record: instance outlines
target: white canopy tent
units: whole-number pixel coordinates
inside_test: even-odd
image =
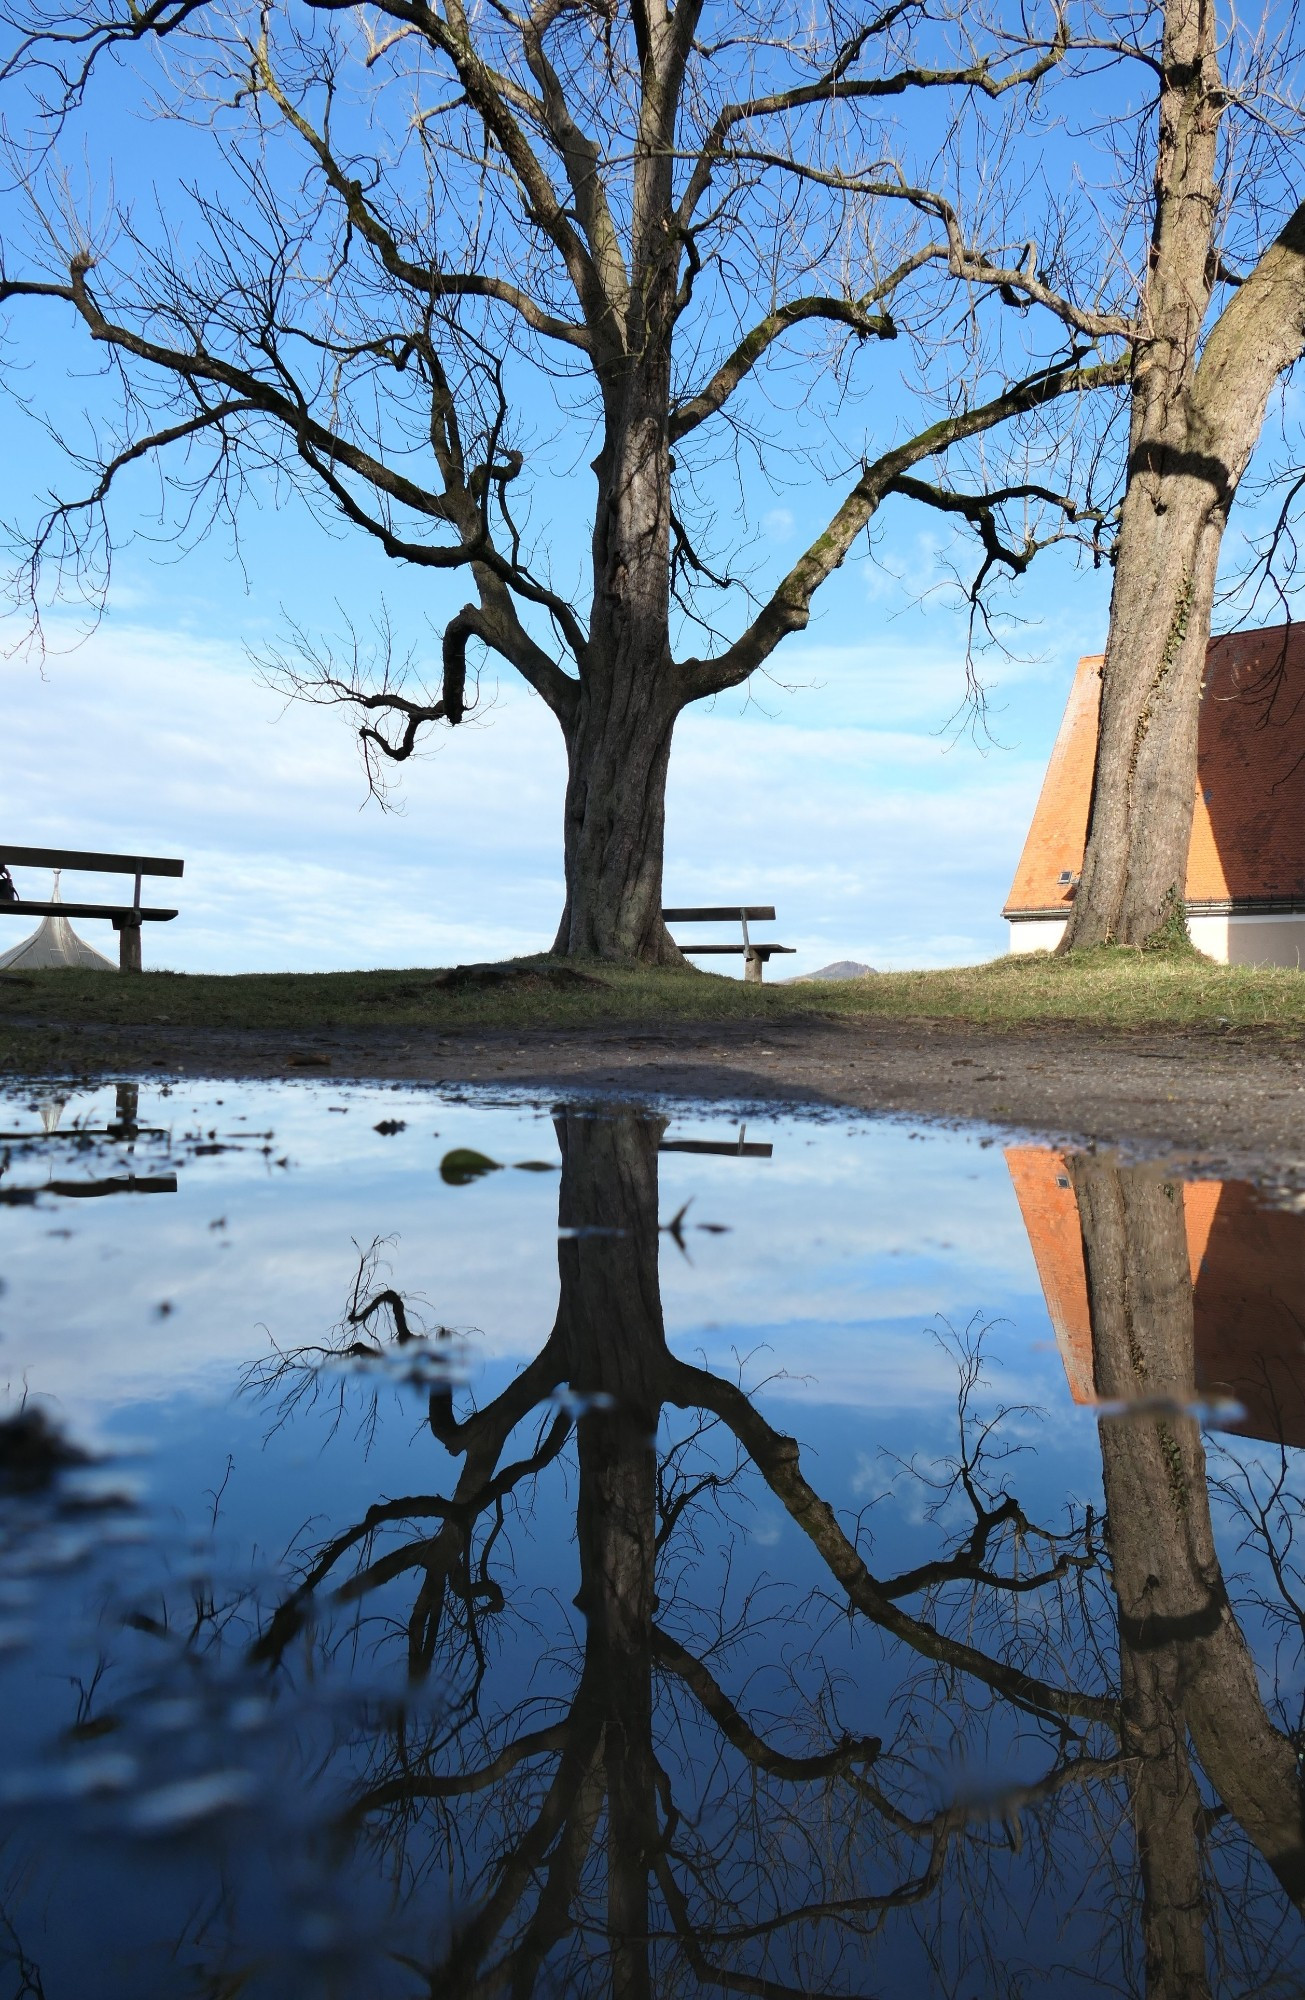
[[[46,916],[34,932],[0,956],[0,970],[24,970],[66,967],[112,972],[117,970],[114,963],[77,935],[66,916],[51,914]],[[55,870],[51,901],[60,902],[59,872]]]

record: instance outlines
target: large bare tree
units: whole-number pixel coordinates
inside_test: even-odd
[[[1226,21],[1211,0],[1167,0],[1150,14],[1154,43],[1139,39],[1134,50],[1155,72],[1154,126],[1143,138],[1153,173],[1147,211],[1151,234],[1132,318],[1130,432],[1101,702],[1099,742],[1084,866],[1062,949],[1145,942],[1181,913],[1195,793],[1198,713],[1220,554],[1230,509],[1260,439],[1271,392],[1305,350],[1305,203],[1299,202],[1301,122],[1290,96],[1298,65],[1295,9]]]
[[[0,300],[39,312],[61,306],[107,360],[122,403],[99,406],[84,486],[58,499],[33,532],[26,575],[34,595],[50,562],[105,589],[109,499],[127,469],[157,459],[191,526],[265,478],[287,480],[398,562],[429,574],[443,653],[437,684],[382,646],[379,662],[308,641],[280,660],[298,691],[355,711],[373,779],[468,711],[468,648],[512,667],[551,710],[566,738],[565,907],[554,948],[563,953],[681,963],[661,921],[664,794],[673,728],[686,706],[744,684],[809,619],[814,599],[887,499],[903,495],[975,528],[977,584],[997,567],[1018,573],[1048,537],[1092,534],[1100,516],[1040,425],[1127,376],[1131,320],[1100,306],[1095,268],[1066,237],[1009,248],[1023,181],[1021,117],[1071,48],[1062,8],[934,9],[927,0],[841,5],[815,15],[788,0],[727,6],[692,0],[531,0],[467,8],[460,0],[385,0],[360,11],[326,0],[216,9],[206,0],[10,0],[9,133],[31,220],[6,229]],[[159,187],[155,222],[125,198],[106,223],[74,205],[57,148],[87,143],[107,185],[114,127],[95,116],[110,58],[131,99],[196,125],[211,143],[201,187]],[[748,542],[790,445],[823,499],[818,527],[794,562],[747,568]]]

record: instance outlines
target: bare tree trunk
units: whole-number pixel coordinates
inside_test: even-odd
[[[674,721],[683,703],[670,645],[670,322],[636,366],[624,366],[607,389],[605,444],[595,464],[599,488],[593,543],[594,596],[578,701],[567,733],[568,777],[564,826],[566,902],[554,949],[559,953],[684,966],[685,962],[669,937],[661,918],[666,783]]]
[[[656,1437],[666,1352],[658,1273],[657,1146],[665,1121],[629,1115],[602,1120],[566,1113],[557,1120],[564,1163],[559,1214],[562,1224],[612,1233],[560,1242],[561,1303],[558,1323],[567,1342],[571,1391],[589,1404],[578,1424],[579,1488],[576,1520],[582,1579],[577,1602],[587,1621],[586,1677],[601,1693],[607,1804],[607,1920],[614,2000],[651,2000],[649,1896],[652,1871],[659,1848],[652,1691],[657,1515]]]
[[[1195,788],[1199,705],[1220,549],[1230,507],[1259,436],[1271,387],[1305,343],[1305,211],[1299,210],[1234,295],[1200,349],[1201,330],[1219,267],[1217,137],[1224,104],[1213,0],[1167,0],[1151,256],[1135,353],[1129,461],[1103,677],[1098,750],[1083,871],[1061,950],[1147,942],[1183,902]]]
[[[1102,693],[1101,730],[1085,863],[1065,940],[1065,950],[1107,943],[1144,944],[1183,902],[1194,799],[1200,693],[1223,523],[1211,524],[1199,479],[1168,480],[1166,501],[1159,507],[1141,487],[1126,502]]]
[[[632,659],[628,651],[584,682],[568,741],[568,774],[564,826],[566,902],[553,949],[559,954],[683,966],[684,962],[662,923],[665,792],[675,714],[666,699],[665,678],[645,658]]]
[[[1189,1737],[1208,1780],[1294,1900],[1302,1893],[1301,1811],[1293,1748],[1265,1715],[1251,1657],[1228,1600],[1214,1541],[1200,1427],[1184,1409],[1195,1397],[1192,1287],[1181,1187],[1154,1169],[1121,1169],[1084,1155],[1070,1163],[1083,1233],[1097,1394],[1144,1407],[1100,1425],[1113,1581],[1118,1600],[1123,1746],[1137,1760],[1132,1800],[1143,1891],[1143,1933],[1148,1994],[1159,2000],[1197,2000],[1209,1991],[1204,1930],[1203,1806],[1188,1752]]]
[[[1135,348],[1129,461],[1103,680],[1098,756],[1085,860],[1065,948],[1107,941],[1140,943],[1160,925],[1167,896],[1183,896],[1193,800],[1197,707],[1220,535],[1206,532],[1212,493],[1205,468],[1188,463],[1187,396],[1196,370],[1200,331],[1211,297],[1217,200],[1217,138],[1221,109],[1213,0],[1166,0],[1152,242],[1141,312],[1145,333]]]

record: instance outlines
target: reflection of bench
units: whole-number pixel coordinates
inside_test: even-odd
[[[772,1158],[772,1146],[771,1142],[746,1142],[746,1125],[740,1124],[737,1140],[725,1141],[694,1139],[664,1139],[659,1142],[658,1152],[669,1152],[736,1157]]]
[[[173,920],[178,913],[173,909],[141,907],[141,881],[145,875],[182,877],[185,863],[180,860],[7,845],[0,845],[0,865],[135,875],[135,895],[131,904],[89,904],[25,899],[0,900],[0,914],[55,916],[70,918],[108,917],[120,937],[120,971],[141,971],[141,926],[144,922]]]
[[[776,919],[774,906],[721,906],[696,908],[663,908],[662,915],[665,922],[672,923],[716,922],[739,921],[743,940],[739,943],[678,944],[678,948],[687,955],[743,955],[745,960],[744,979],[751,983],[762,983],[764,963],[775,954],[793,954],[797,949],[767,942],[755,943],[749,935],[749,922],[772,922]]]
[[[38,1196],[46,1194],[64,1198],[95,1198],[120,1193],[137,1194],[176,1193],[179,1185],[175,1174],[148,1177],[126,1176],[84,1181],[54,1180],[42,1184],[0,1186],[0,1204],[19,1206],[35,1206]]]

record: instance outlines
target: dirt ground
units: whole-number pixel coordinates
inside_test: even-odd
[[[525,1032],[326,1031],[305,1036],[155,1029],[63,1031],[53,1067],[62,1073],[162,1073],[197,1076],[313,1076],[524,1088],[538,1094],[588,1092],[644,1099],[690,1097],[739,1108],[784,1103],[831,1110],[842,1107],[950,1123],[975,1122],[1002,1133],[1031,1133],[1163,1159],[1187,1174],[1249,1178],[1284,1191],[1305,1191],[1305,1043],[1246,1030],[1110,1034],[1058,1027],[993,1032],[950,1021],[804,1018],[770,1024],[669,1024]]]

